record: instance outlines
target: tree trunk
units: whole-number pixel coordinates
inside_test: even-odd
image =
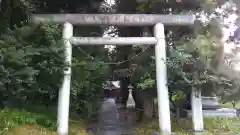
[[[0,109],[3,109],[4,107],[4,98],[3,93],[4,92],[0,91]]]
[[[117,62],[122,61],[126,61],[118,66],[117,68],[120,69],[126,69],[130,67],[130,61],[128,61],[130,55],[132,50],[132,46],[126,45],[128,46],[117,46]],[[117,13],[136,13],[136,1],[134,0],[118,0],[116,1],[117,7]],[[118,27],[119,36],[122,37],[136,37],[140,36],[140,32],[139,28],[133,27]],[[124,106],[126,103],[126,101],[128,97],[128,88],[127,88],[130,82],[130,78],[128,77],[127,77],[119,79],[121,80],[121,93]],[[135,100],[136,104],[139,104],[136,102]],[[134,94],[133,95],[134,97]]]
[[[121,103],[123,104],[124,108],[126,107],[126,103],[128,98],[129,91],[128,93],[129,78],[122,78],[121,81],[120,86],[121,84],[121,88],[120,95],[122,99]]]
[[[144,113],[144,117],[147,119],[151,119],[153,116],[154,100],[154,97],[150,95],[147,95],[143,94],[146,96],[143,96],[143,103]]]
[[[134,89],[132,93],[133,95],[134,100],[136,104],[135,108],[136,108],[137,121],[141,122],[143,118],[143,102],[141,94],[139,90],[137,90],[135,85],[133,85],[135,89]]]
[[[2,0],[0,0],[0,12],[1,10],[1,6]]]

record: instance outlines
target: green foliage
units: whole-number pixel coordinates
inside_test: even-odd
[[[185,36],[178,39],[174,39],[171,41],[167,42],[167,46],[169,46],[168,51],[168,56],[166,62],[168,69],[168,85],[170,91],[177,91],[181,90],[185,91],[187,90],[191,90],[191,87],[196,87],[200,90],[208,86],[210,88],[214,89],[213,87],[221,83],[225,83],[223,79],[218,75],[214,73],[215,69],[213,67],[212,62],[218,50],[221,45],[220,39],[215,35],[216,29],[220,29],[214,25],[219,25],[215,22],[213,22],[205,26],[201,25],[201,31],[197,32],[196,36],[191,38],[186,39]],[[155,87],[155,70],[152,68],[155,68],[155,56],[152,56],[152,50],[147,52],[148,56],[144,55],[141,57],[142,61],[137,61],[139,65],[138,76],[142,76],[137,80],[135,80],[138,84],[139,88],[146,89]],[[145,64],[145,61],[149,61],[149,63]],[[211,28],[214,26],[216,28]]]
[[[96,118],[93,116],[96,116],[98,107],[100,102],[99,102],[103,95],[103,92],[102,85],[105,80],[107,76],[106,75],[108,67],[106,65],[94,62],[89,62],[79,59],[77,61],[81,61],[81,65],[76,66],[78,67],[73,67],[73,72],[74,76],[73,76],[71,96],[72,108],[76,108],[77,112],[81,114],[83,118]],[[82,76],[77,76],[80,75]]]
[[[176,14],[188,12],[191,10],[191,12],[206,13],[205,15],[216,14],[216,18],[209,18],[208,22],[204,22],[197,20],[194,25],[189,27],[179,26],[166,26],[165,35],[166,33],[167,54],[167,58],[165,62],[167,65],[167,75],[168,87],[173,99],[179,92],[188,93],[194,88],[203,92],[204,93],[216,93],[222,89],[227,89],[231,90],[230,86],[234,84],[229,78],[218,73],[217,68],[222,59],[223,47],[221,40],[222,36],[221,27],[222,27],[217,18],[221,16],[214,11],[214,9],[223,3],[221,3],[214,1],[205,0],[200,2],[178,1],[164,2],[166,1],[156,2],[152,1],[146,4],[140,5],[138,9],[142,13],[147,12],[147,13],[155,11],[154,13],[169,13],[171,12]],[[132,48],[136,52],[131,54],[131,57],[135,55],[141,50],[142,54],[131,62],[138,65],[136,72],[132,78],[138,89],[148,91],[156,94],[156,81],[154,48],[149,47],[146,50],[143,46],[140,50],[139,48]],[[187,96],[183,94],[182,99],[175,103],[184,105],[185,99]],[[162,9],[157,6],[153,6],[153,2],[156,5],[161,5]],[[170,6],[171,11],[168,10]],[[158,7],[158,10],[154,8]],[[198,7],[195,9],[192,7]]]
[[[37,104],[42,104],[46,106],[53,106],[57,103],[58,91],[62,82],[61,78],[63,77],[62,72],[66,63],[64,63],[63,45],[61,38],[61,27],[58,25],[27,25],[22,27],[6,31],[6,33],[1,35],[0,40],[1,49],[0,50],[0,54],[1,58],[0,63],[1,70],[0,75],[1,80],[0,85],[2,88],[0,91],[0,95],[2,95],[1,102],[14,102],[15,99]],[[96,115],[96,111],[99,101],[102,96],[102,84],[106,77],[108,66],[98,62],[89,62],[88,58],[82,55],[75,49],[73,49],[73,66],[72,68],[73,72],[71,94],[71,110],[80,114],[84,118],[89,119]],[[105,59],[104,55],[99,55],[98,51],[96,54],[98,58]],[[22,106],[14,105],[18,108]]]
[[[0,111],[0,135],[12,135],[16,134],[21,135],[33,135],[31,134],[38,135],[57,135],[56,130],[57,123],[56,118],[56,113],[50,109],[45,107],[46,106],[37,106],[33,104],[27,104],[26,106],[25,104],[25,109],[4,109]],[[70,114],[70,118],[69,125],[70,125],[69,129],[69,133],[75,135],[88,135],[85,130],[86,126],[83,121],[78,118],[73,118],[73,113]],[[76,119],[78,121],[76,121],[72,119]]]
[[[2,131],[3,132],[7,131],[15,127],[26,124],[29,125],[40,125],[42,126],[53,130],[56,129],[56,119],[52,117],[51,116],[50,112],[49,112],[45,114],[34,113],[23,110],[15,109],[4,109],[6,110],[1,110],[0,115],[0,135]]]
[[[184,92],[182,91],[177,91],[172,94],[173,96],[171,98],[172,101],[176,103],[174,104],[177,104],[177,106],[181,107],[181,105],[185,103],[186,96]]]
[[[227,88],[226,86],[224,90],[224,88],[220,88],[217,92],[217,94],[220,98],[221,102],[225,103],[230,102],[231,102],[232,106],[233,107],[235,108],[237,103],[238,103],[240,99],[239,98],[240,91],[239,87],[240,89],[239,85],[240,87],[239,83],[239,79],[237,77],[236,79],[232,80],[234,79],[229,80],[230,85]]]
[[[138,83],[138,88],[144,89],[149,88],[154,88],[155,86],[155,80],[151,79],[151,77],[149,73],[148,72],[144,73],[145,74],[141,77],[141,81],[142,80],[144,81],[141,83],[142,82]]]
[[[235,134],[239,132],[239,128],[238,127],[240,123],[238,118],[224,118],[220,117],[214,118],[208,117],[210,118],[204,118],[204,122],[205,126],[204,126],[208,132],[206,135],[226,134]],[[173,131],[181,135],[193,135],[191,134],[193,133],[189,132],[192,128],[192,123],[190,119],[174,119],[173,117],[172,121]],[[150,135],[159,131],[158,129],[159,129],[158,121],[156,120],[152,120],[152,121],[141,123],[136,126],[134,131],[138,134]]]
[[[28,101],[41,103],[41,99],[46,97],[45,92],[57,93],[56,92],[60,84],[60,80],[55,78],[60,78],[63,66],[62,48],[60,46],[56,41],[60,40],[59,30],[59,26],[46,26],[37,26],[36,27],[28,26],[22,27],[15,30],[10,30],[1,36],[1,46],[0,55],[2,56],[1,63],[1,86],[4,88],[0,90],[4,95],[5,98],[9,97],[13,97],[25,100],[28,99]],[[31,35],[25,34],[31,31]],[[46,80],[46,76],[48,76],[48,80]],[[53,94],[52,97],[57,96]],[[50,97],[47,97],[48,100]],[[40,98],[39,100],[36,98]]]

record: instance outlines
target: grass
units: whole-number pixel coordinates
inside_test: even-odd
[[[5,109],[0,111],[0,135],[53,135],[57,135],[56,130],[56,115],[48,110],[40,107],[36,108],[34,109],[23,109]],[[230,135],[236,133],[240,133],[240,118],[223,118],[218,117],[218,118],[204,118],[205,129],[210,132],[206,135]],[[157,132],[159,127],[157,118],[149,121],[144,121],[144,123],[140,123],[133,127],[131,133],[138,135],[150,135],[154,132]],[[191,119],[176,119],[172,118],[172,125],[173,131],[178,133],[181,135],[191,135],[190,131],[192,127]],[[70,134],[68,135],[87,135],[86,130],[85,132],[86,127],[85,122],[81,120],[70,120],[69,124],[70,124],[69,130]],[[28,108],[33,108],[32,106]]]
[[[223,107],[229,108],[233,108],[232,103],[231,102],[227,102],[227,103],[220,105]],[[240,108],[240,102],[237,103],[235,108]]]
[[[0,110],[0,135],[51,135],[57,135],[56,130],[56,117],[54,113],[52,113],[45,109],[40,107],[37,110],[35,106],[35,111],[29,111],[29,109],[8,109]],[[70,124],[69,128],[70,135],[87,135],[86,131],[85,133],[86,126],[83,121],[79,120],[78,121],[70,120],[69,124]]]
[[[225,118],[218,117],[214,118],[206,118],[204,119],[205,129],[209,132],[205,135],[229,135],[233,134],[240,133],[240,119],[238,118]],[[136,125],[133,130],[134,134],[139,135],[152,135],[152,133],[157,132],[159,128],[157,119],[142,123]],[[173,119],[172,122],[172,126],[173,132],[175,132],[179,134],[180,135],[191,135],[192,124],[191,119]]]

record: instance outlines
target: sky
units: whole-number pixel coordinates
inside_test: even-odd
[[[237,26],[235,24],[236,20],[238,17],[239,16],[235,13],[231,13],[233,14],[229,14],[228,17],[224,17],[222,21],[223,21],[223,25],[225,25],[228,27],[222,27],[222,31],[223,35],[222,41],[224,42],[224,49],[225,53],[232,53],[232,51],[230,51],[236,47],[237,46],[233,43],[226,43],[226,40],[228,40],[229,36],[233,36],[235,29],[236,31]],[[226,5],[223,5],[222,8],[217,8],[216,11],[220,13],[223,13],[224,11],[225,8],[226,10]],[[231,7],[235,10],[237,10],[236,7]]]
[[[114,5],[115,4],[115,0],[105,0],[107,4],[108,3],[110,5]]]

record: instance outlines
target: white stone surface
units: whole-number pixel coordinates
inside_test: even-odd
[[[232,109],[220,108],[222,109],[210,110],[203,110],[203,116],[206,117],[237,117],[237,111],[236,109]],[[192,112],[190,109],[188,112],[188,117],[192,117]]]

